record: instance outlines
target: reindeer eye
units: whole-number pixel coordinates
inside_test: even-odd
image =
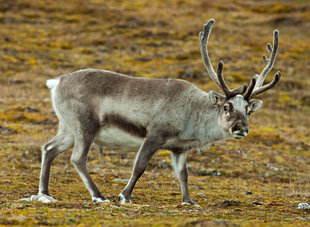
[[[225,105],[223,108],[223,109],[226,113],[228,110],[228,106]]]

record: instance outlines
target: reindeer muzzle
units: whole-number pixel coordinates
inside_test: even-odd
[[[241,121],[236,121],[231,130],[233,137],[237,139],[241,139],[243,137],[247,136],[249,132],[249,128],[247,124],[245,122]]]

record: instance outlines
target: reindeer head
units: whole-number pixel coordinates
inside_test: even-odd
[[[273,81],[265,85],[263,85],[265,79],[267,75],[271,70],[273,66],[277,52],[278,46],[278,36],[279,32],[275,29],[274,34],[273,47],[269,42],[267,45],[267,49],[270,54],[269,60],[264,54],[263,56],[263,60],[267,65],[259,75],[255,74],[251,79],[249,86],[245,85],[245,84],[238,88],[231,90],[227,86],[222,73],[223,67],[223,62],[219,61],[217,73],[215,73],[209,58],[207,49],[207,45],[211,30],[214,23],[214,19],[210,19],[204,26],[204,31],[200,33],[201,52],[203,60],[209,75],[214,82],[224,91],[224,95],[218,93],[214,91],[210,91],[209,94],[210,101],[218,108],[219,117],[218,119],[220,124],[229,137],[239,139],[248,135],[249,130],[248,121],[250,114],[261,108],[263,101],[256,99],[252,99],[257,95],[275,86],[281,76],[279,70],[275,75]]]

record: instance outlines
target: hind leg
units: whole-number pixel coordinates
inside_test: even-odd
[[[52,202],[57,201],[49,195],[49,183],[50,171],[53,160],[61,153],[71,148],[74,143],[74,139],[73,134],[69,132],[66,128],[60,125],[57,135],[51,140],[42,147],[42,155],[41,168],[39,188],[39,193],[35,196],[31,196],[31,198],[21,199],[23,200],[30,201],[37,200],[43,202]]]
[[[57,134],[54,138],[42,147],[42,155],[41,168],[40,179],[39,190],[39,194],[42,194],[49,195],[49,190],[48,186],[49,182],[50,171],[53,160],[61,153],[69,149],[73,146],[74,142],[74,138],[73,135],[65,131],[61,131],[61,132]]]
[[[76,130],[75,133],[75,143],[73,151],[70,160],[73,165],[77,171],[82,180],[86,187],[92,197],[92,201],[95,202],[110,202],[99,190],[93,181],[89,174],[86,164],[87,156],[96,134],[95,130],[90,131],[89,129],[87,132],[83,131]]]

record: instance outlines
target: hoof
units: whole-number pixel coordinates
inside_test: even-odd
[[[125,198],[123,194],[120,194],[118,197],[118,202],[119,200],[121,204],[128,203],[132,203],[130,199],[128,200]]]
[[[103,203],[109,203],[110,201],[111,200],[105,199],[104,199],[97,197],[92,197],[92,202]]]
[[[26,201],[39,201],[45,203],[56,202],[58,201],[54,198],[50,196],[43,194],[39,194],[37,195],[33,195],[29,198],[24,198],[19,200]]]
[[[201,206],[197,204],[196,203],[191,201],[192,202],[182,202],[182,205],[186,205],[193,206],[200,208],[201,208]]]

